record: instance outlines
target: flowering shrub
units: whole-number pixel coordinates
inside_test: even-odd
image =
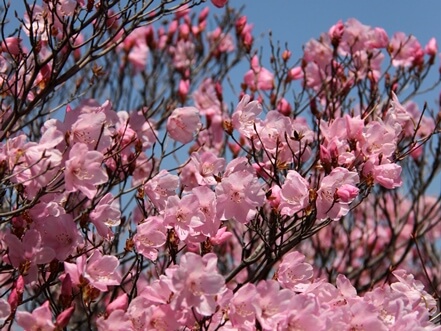
[[[421,91],[421,83],[434,66],[438,46],[433,38],[424,48],[415,37],[399,32],[390,37],[383,29],[366,26],[354,19],[337,23],[325,34],[306,43],[302,57],[295,65],[290,62],[291,52],[274,48],[269,67],[255,49],[251,23],[224,1],[211,1],[217,8],[227,7],[213,30],[208,30],[209,9],[192,10],[200,1],[154,1],[142,8],[138,1],[106,1],[50,0],[26,5],[20,29],[0,40],[0,163],[0,323],[3,329],[48,330],[78,329],[115,330],[441,330],[439,322],[441,199],[428,193],[441,168],[440,113],[426,103],[421,111],[412,98]],[[234,67],[241,62],[249,63],[234,101],[224,89]],[[9,5],[4,10],[3,23],[11,18]],[[160,26],[152,23],[171,14]]]

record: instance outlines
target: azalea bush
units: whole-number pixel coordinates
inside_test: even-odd
[[[380,27],[369,27],[354,19],[337,23],[319,37],[306,42],[297,62],[290,50],[269,39],[269,55],[254,45],[253,24],[228,1],[211,1],[217,8],[214,16],[204,1],[47,0],[23,3],[23,15],[16,14],[4,0],[0,44],[0,320],[1,329],[56,330],[441,330],[439,312],[441,284],[441,199],[438,174],[441,166],[440,113],[438,103],[417,103],[416,96],[440,89],[437,41],[431,38],[424,47],[414,36],[399,32],[390,35]]]

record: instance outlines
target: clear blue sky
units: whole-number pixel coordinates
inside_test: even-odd
[[[341,19],[345,21],[349,18],[355,18],[367,25],[383,27],[390,36],[395,32],[399,31],[415,35],[423,45],[432,37],[436,37],[441,44],[441,1],[437,0],[418,1],[412,0],[371,0],[367,1],[351,0],[315,0],[307,1],[285,0],[229,0],[232,6],[245,6],[244,12],[254,24],[256,33],[266,33],[272,29],[275,39],[286,40],[293,49],[300,50],[299,46],[313,37],[318,37],[321,32],[327,31],[329,27]]]

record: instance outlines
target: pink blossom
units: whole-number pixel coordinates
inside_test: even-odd
[[[398,165],[394,163],[387,163],[376,165],[369,161],[365,165],[363,169],[363,173],[372,175],[375,181],[384,187],[389,189],[393,189],[401,186],[402,184],[401,174],[402,168]]]
[[[103,159],[103,154],[97,151],[89,151],[87,145],[82,143],[76,143],[69,152],[69,158],[66,162],[65,177],[65,186],[67,192],[74,192],[79,190],[90,199],[94,197],[97,191],[97,187],[96,186],[104,183],[108,180],[108,176],[101,166]]]
[[[211,253],[207,254],[202,257],[193,253],[186,253],[181,259],[178,268],[172,271],[171,278],[170,288],[174,293],[173,300],[170,306],[174,309],[195,309],[196,312],[204,316],[209,316],[215,312],[216,306],[216,297],[225,289],[224,277],[217,272],[217,258],[215,254]]]
[[[81,143],[87,144],[90,150],[93,150],[100,140],[101,144],[106,140],[105,137],[111,134],[107,131],[103,132],[105,127],[106,117],[104,113],[95,113],[83,113],[79,115],[77,121],[72,124],[70,131],[70,142]],[[110,145],[110,141],[107,141],[105,146]]]
[[[218,158],[214,153],[206,151],[207,152],[195,152],[191,154],[190,162],[183,168],[181,175],[182,180],[182,184],[188,189],[192,188],[199,185],[216,185],[217,183],[215,176],[217,176],[225,166],[225,158]],[[193,177],[195,183],[191,184]],[[185,185],[188,181],[189,185]],[[191,178],[187,177],[191,176]]]
[[[264,280],[259,282],[256,288],[257,295],[252,302],[255,308],[256,314],[256,318],[259,322],[263,330],[275,330],[278,323],[279,323],[285,319],[290,302],[294,296],[294,294],[291,290],[285,289],[280,290],[278,282],[274,280]]]
[[[216,83],[210,78],[208,78],[203,80],[196,90],[193,92],[192,97],[194,101],[195,105],[199,110],[201,115],[206,115],[211,118],[214,114],[220,114],[222,110],[222,104],[219,98],[216,88]]]
[[[158,249],[166,243],[167,236],[166,235],[166,230],[163,219],[158,216],[151,216],[137,226],[137,232],[133,238],[134,243],[136,248],[138,252],[147,258],[153,261],[157,260]]]
[[[178,176],[170,174],[165,170],[161,170],[156,176],[151,179],[146,183],[144,188],[146,194],[155,206],[157,209],[163,210],[166,204],[167,198],[176,194],[176,190],[179,184],[179,180]]]
[[[134,44],[134,46],[130,48],[130,51],[128,55],[128,61],[132,64],[134,71],[135,74],[144,70],[146,66],[149,53],[149,49],[145,42],[139,42]],[[144,37],[143,39],[140,40],[144,40]]]
[[[358,188],[354,185],[359,182],[359,177],[356,172],[352,172],[345,168],[337,167],[332,170],[330,174],[322,179],[319,190],[317,192],[316,206],[317,210],[317,219],[321,220],[324,219],[329,218],[333,220],[337,220],[341,217],[346,215],[349,211],[349,205],[355,198],[358,194]],[[340,195],[345,199],[340,199],[339,190],[341,190]]]
[[[89,280],[90,284],[101,291],[107,291],[107,287],[114,285],[119,285],[121,281],[121,273],[117,270],[119,265],[119,261],[117,257],[108,255],[103,255],[96,249],[92,254],[87,261],[87,266],[84,273],[84,277]]]
[[[286,177],[284,184],[282,186],[280,193],[280,203],[279,208],[281,215],[286,215],[291,216],[305,208],[309,205],[309,184],[306,179],[302,177],[299,173],[293,170],[289,170]]]
[[[132,321],[130,315],[122,310],[118,309],[119,310],[114,310],[105,320],[104,316],[101,316],[97,319],[96,324],[99,331],[122,331],[120,330],[129,331],[136,331],[141,329],[134,329]]]
[[[233,325],[237,327],[244,327],[251,330],[255,324],[255,316],[256,310],[253,304],[255,298],[257,294],[256,288],[254,284],[250,283],[246,283],[236,292],[230,303],[229,308],[229,317]]]
[[[285,255],[282,260],[276,273],[278,282],[285,288],[290,289],[297,292],[303,292],[306,287],[306,285],[310,283],[313,276],[313,269],[311,265],[304,262],[305,256],[297,251],[293,251]]]
[[[415,37],[411,35],[407,36],[402,32],[395,33],[390,41],[388,48],[392,58],[392,64],[395,66],[399,66],[408,67],[415,64],[419,64],[422,59],[423,55],[423,51],[421,45]]]
[[[277,110],[282,114],[286,116],[288,116],[291,114],[292,110],[292,108],[289,102],[284,98],[283,98],[278,102],[277,106]]]
[[[397,278],[399,282],[391,284],[391,288],[395,291],[404,294],[409,300],[412,307],[421,306],[428,310],[437,309],[437,304],[435,299],[424,290],[424,285],[419,281],[415,279],[413,275],[408,273],[402,269],[397,270],[393,271],[393,275]]]
[[[87,259],[85,255],[82,255],[76,259],[76,264],[72,263],[64,262],[64,266],[66,274],[69,274],[73,284],[80,286],[82,282],[81,278],[85,278],[89,281],[90,285],[103,292],[108,290],[108,286],[119,285],[122,279],[120,272],[118,271],[119,261],[117,257],[108,255],[103,255],[98,250],[94,250],[91,256]]]
[[[113,237],[113,234],[109,228],[110,227],[118,226],[120,223],[121,215],[119,201],[115,199],[111,193],[107,193],[98,203],[89,216],[92,222],[95,226],[97,230],[98,234],[104,238],[109,238]]]
[[[17,324],[19,325],[27,331],[50,331],[55,330],[55,326],[52,321],[52,314],[49,307],[49,301],[45,301],[41,306],[37,308],[31,313],[23,311],[17,311],[16,316]]]
[[[22,45],[22,41],[20,38],[16,37],[6,37],[0,44],[0,53],[3,52],[11,54],[9,55],[17,56],[21,54],[24,50]]]
[[[35,221],[35,228],[40,232],[43,244],[48,247],[52,248],[55,253],[55,258],[60,261],[64,261],[69,255],[73,253],[79,244],[82,243],[83,239],[77,228],[76,224],[73,219],[72,215],[63,213],[55,217],[51,215],[46,215],[40,218]]]
[[[180,240],[185,240],[188,236],[194,232],[194,228],[203,225],[203,221],[204,217],[202,213],[199,209],[198,199],[194,194],[184,195],[180,200],[177,196],[172,196],[167,199],[167,202],[164,215],[164,224],[166,225],[173,226],[177,233]]]
[[[241,223],[246,224],[255,216],[258,207],[262,206],[265,200],[265,196],[261,186],[253,174],[246,171],[237,171],[225,178],[223,178],[220,184],[216,188],[217,202],[218,200],[217,209],[218,215],[223,219],[233,219]]]
[[[204,216],[203,224],[195,229],[200,232],[204,235],[210,237],[216,237],[220,241],[224,240],[225,236],[228,236],[228,234],[224,234],[218,230],[222,221],[217,217],[216,208],[217,203],[215,194],[209,187],[205,186],[201,186],[193,189],[192,192],[198,199],[198,207]]]
[[[141,140],[143,151],[151,147],[154,142],[155,144],[157,137],[157,133],[155,129],[155,123],[150,120],[146,120],[144,113],[145,109],[138,111],[133,111],[129,113],[129,124],[132,129],[136,132],[136,137]]]
[[[256,117],[262,112],[262,105],[257,101],[250,101],[250,95],[244,95],[234,111],[232,118],[233,127],[246,137],[251,138],[256,134],[255,129],[255,124],[260,120]]]
[[[215,30],[207,34],[207,37],[214,56],[220,56],[220,54],[224,53],[228,53],[234,51],[235,47],[233,39],[231,35],[223,33],[221,28],[218,26]]]
[[[181,39],[177,42],[176,47],[172,47],[171,50],[173,54],[173,63],[177,70],[184,70],[190,68],[194,64],[195,60],[195,43],[190,41],[186,41]]]
[[[51,262],[55,258],[55,253],[53,249],[48,247],[43,246],[43,245],[40,233],[36,230],[31,229],[26,232],[21,241],[13,234],[7,233],[4,237],[4,241],[8,246],[8,255],[3,257],[4,261],[12,264],[15,268],[19,268],[26,282],[29,283],[37,279],[38,270],[37,265]]]
[[[0,299],[0,325],[3,325],[5,322],[9,317],[11,313],[11,307],[7,301],[5,299],[1,298]]]
[[[199,116],[199,111],[194,107],[184,107],[175,109],[169,117],[167,121],[167,131],[172,139],[185,144],[190,142],[193,140],[193,136],[198,132],[201,127],[201,124]]]
[[[251,91],[264,90],[271,90],[274,86],[274,75],[268,70],[260,66],[258,57],[254,56],[251,60],[251,68],[244,76],[244,83],[249,87]]]

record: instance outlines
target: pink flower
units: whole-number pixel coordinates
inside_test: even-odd
[[[53,249],[48,247],[43,247],[40,233],[36,230],[31,229],[26,232],[21,241],[14,235],[9,233],[5,234],[4,241],[8,246],[8,255],[3,257],[4,261],[8,263],[9,262],[16,268],[21,269],[21,272],[27,284],[37,279],[38,270],[37,265],[51,262],[55,257],[55,253]]]
[[[89,281],[90,285],[103,292],[108,291],[108,286],[119,285],[122,279],[120,272],[117,269],[119,265],[119,261],[117,257],[108,255],[103,255],[98,250],[94,250],[91,256],[86,261],[86,256],[82,255],[76,259],[76,264],[72,263],[64,262],[65,272],[70,275],[73,284],[78,286],[82,284],[81,277],[83,277]]]
[[[64,261],[70,254],[72,254],[79,244],[82,243],[83,239],[77,228],[76,224],[70,214],[61,214],[57,216],[47,215],[46,217],[42,217],[35,221],[35,228],[40,232],[42,240],[46,247],[52,248],[55,253],[55,258],[60,261]]]
[[[256,318],[259,322],[263,330],[275,330],[278,323],[285,320],[289,305],[295,294],[291,290],[285,289],[280,290],[279,284],[274,280],[261,280],[256,287],[256,296],[251,303],[255,306]]]
[[[210,117],[216,114],[220,114],[222,109],[222,105],[217,92],[216,87],[216,83],[210,78],[208,78],[203,80],[201,84],[198,86],[197,90],[193,92],[192,97],[196,107],[199,109],[201,115],[206,115]]]
[[[251,283],[247,283],[241,287],[235,294],[229,305],[229,317],[234,327],[246,327],[250,329],[255,325],[255,316],[256,310],[253,304],[255,298],[257,294],[255,285]]]
[[[194,64],[195,60],[195,43],[190,41],[186,41],[181,39],[177,42],[176,47],[172,47],[171,50],[174,56],[173,61],[174,66],[179,70],[183,70],[190,68]]]
[[[391,55],[393,66],[399,66],[408,67],[415,64],[419,64],[422,60],[424,52],[420,44],[416,38],[413,35],[407,36],[402,32],[396,32],[390,41],[389,46],[389,51]]]
[[[118,285],[121,283],[121,277],[120,273],[117,269],[119,265],[119,261],[117,257],[108,255],[103,255],[97,250],[95,250],[92,255],[88,258],[87,262],[87,266],[84,273],[84,277],[90,281],[90,284],[101,291],[107,291],[107,286]]]
[[[92,222],[95,226],[97,230],[98,234],[104,238],[110,238],[114,235],[108,227],[118,226],[121,221],[121,214],[119,202],[115,199],[111,193],[107,193],[99,202],[94,209],[89,215]]]
[[[11,313],[11,307],[9,303],[5,299],[1,298],[0,301],[0,325],[3,325],[7,319],[8,319]]]
[[[218,240],[222,240],[223,234],[218,232],[221,222],[220,218],[217,217],[216,208],[217,202],[215,193],[207,186],[201,186],[193,189],[192,192],[198,199],[198,207],[204,216],[204,220],[202,225],[196,228],[196,230],[201,232],[204,235],[210,237],[217,237]]]
[[[285,288],[290,289],[297,292],[303,292],[307,285],[311,283],[310,279],[313,277],[313,269],[311,265],[304,262],[305,256],[297,251],[293,251],[285,255],[282,260],[277,271],[277,279],[280,284]]]
[[[349,211],[349,205],[355,198],[358,194],[358,188],[354,185],[359,182],[359,177],[356,172],[352,172],[345,168],[339,167],[333,169],[330,174],[322,179],[319,190],[317,192],[316,206],[317,210],[317,219],[322,220],[328,218],[333,220],[337,220],[341,217],[346,215]],[[339,195],[339,190],[341,190]]]
[[[224,277],[217,272],[217,258],[215,254],[209,253],[202,257],[193,253],[186,253],[181,259],[178,267],[174,270],[168,269],[168,274],[171,279],[170,288],[174,293],[173,299],[170,306],[174,309],[195,309],[196,312],[204,316],[210,316],[215,312],[216,306],[216,297],[224,291],[225,287]]]
[[[17,37],[6,37],[3,42],[0,43],[0,53],[3,52],[11,54],[9,55],[17,56],[24,52],[21,39]]]
[[[166,229],[162,218],[158,216],[151,216],[137,226],[137,232],[133,239],[137,252],[141,254],[147,258],[153,261],[157,260],[158,249],[166,243],[167,236],[166,235]]]
[[[201,127],[201,124],[199,116],[199,111],[194,107],[184,107],[175,109],[169,117],[167,121],[167,131],[172,139],[185,144],[190,142],[193,140],[193,136],[198,132]]]
[[[373,167],[373,171],[372,173],[375,180],[377,182],[384,187],[389,189],[393,189],[402,186],[401,173],[402,169],[399,165],[392,163],[385,163],[387,164],[375,165]]]
[[[241,223],[246,224],[255,216],[258,207],[262,206],[265,200],[265,196],[260,184],[258,182],[256,177],[250,172],[244,170],[242,171],[235,172],[227,177],[222,179],[222,181],[216,188],[217,202],[218,200],[217,209],[218,215],[223,219],[233,219]]]
[[[262,106],[257,100],[251,101],[250,95],[244,95],[235,110],[232,117],[232,121],[234,128],[240,132],[243,136],[250,138],[256,134],[254,126],[259,120],[257,116],[262,112]]]
[[[161,170],[156,176],[151,179],[146,183],[144,188],[146,194],[158,210],[163,210],[166,204],[167,198],[176,194],[176,190],[179,184],[179,180],[178,176],[170,174],[165,170]]]
[[[49,301],[45,301],[41,306],[37,308],[31,313],[23,311],[17,311],[16,316],[17,324],[19,325],[27,331],[50,331],[55,330],[55,326],[52,321],[52,314],[49,308]]]
[[[309,205],[309,184],[306,179],[302,177],[299,173],[293,170],[289,170],[286,177],[285,181],[280,192],[280,203],[279,208],[281,215],[286,215],[291,216],[301,210],[305,208]]]
[[[177,196],[172,196],[168,198],[164,215],[164,224],[174,227],[180,240],[185,240],[190,234],[194,233],[194,228],[203,225],[204,216],[200,210],[197,197],[193,194],[183,196],[180,200]]]
[[[89,151],[87,145],[82,143],[77,143],[72,148],[69,154],[69,158],[66,162],[65,177],[65,182],[66,192],[74,192],[79,190],[90,199],[94,197],[97,191],[96,186],[104,183],[108,180],[108,176],[101,166],[103,159],[103,154],[97,151]]]
[[[251,60],[251,68],[244,76],[244,83],[249,87],[251,91],[264,90],[271,90],[274,86],[274,75],[268,70],[260,66],[258,57],[254,56]]]

